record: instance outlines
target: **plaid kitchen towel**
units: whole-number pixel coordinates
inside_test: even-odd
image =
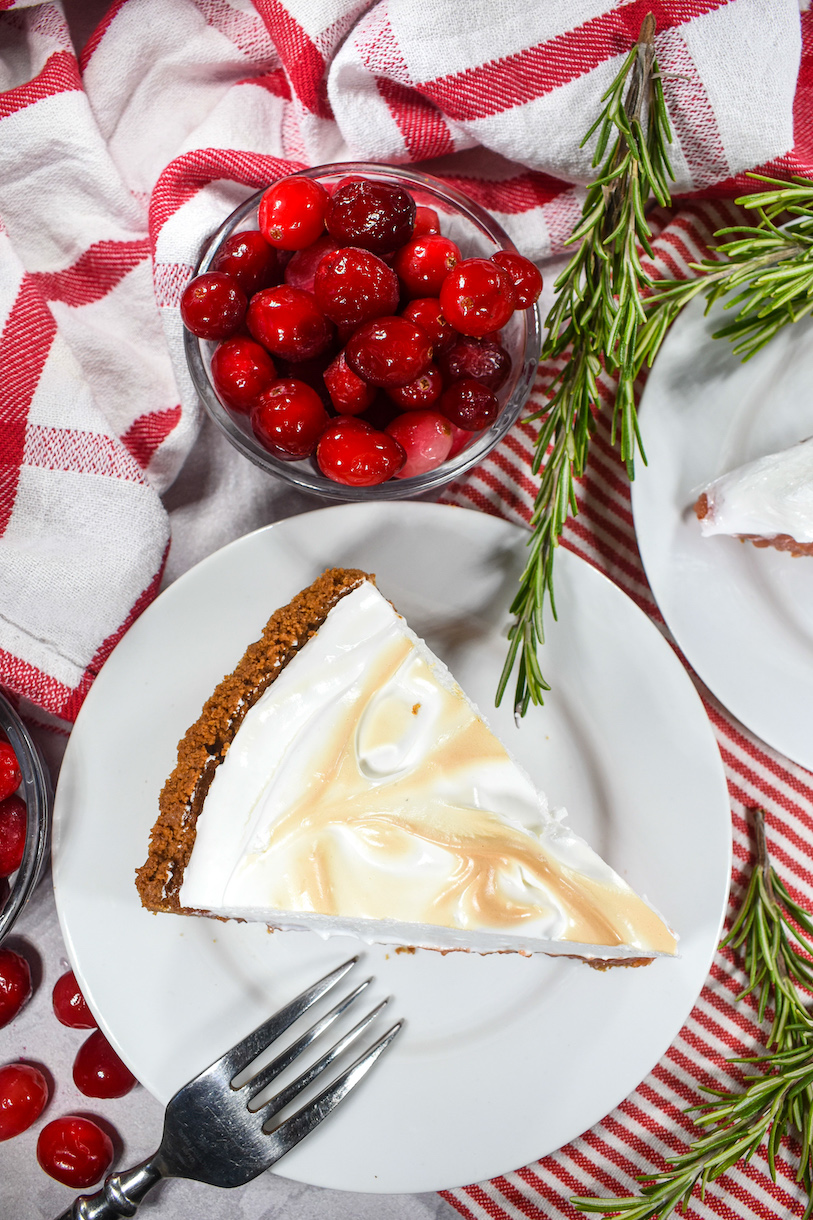
[[[60,5],[0,0],[0,486],[0,685],[46,715],[71,723],[98,668],[127,627],[157,591],[170,537],[161,495],[172,483],[195,440],[201,412],[184,367],[178,302],[205,236],[247,193],[300,166],[354,158],[427,164],[493,212],[524,252],[541,261],[557,251],[579,212],[583,184],[590,176],[590,149],[579,150],[582,129],[652,8],[658,21],[657,45],[676,137],[673,157],[680,191],[703,190],[791,150],[801,37],[798,7],[790,0],[681,0],[613,5],[599,0],[529,6],[525,0],[470,0],[463,12],[456,0],[324,0],[115,0],[77,59]]]

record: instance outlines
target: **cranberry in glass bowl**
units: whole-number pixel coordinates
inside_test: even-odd
[[[9,746],[17,765],[17,770],[0,790],[3,794],[0,807],[0,873],[5,874],[10,867],[13,871],[0,877],[0,944],[10,931],[33,891],[42,873],[47,854],[52,798],[50,779],[36,745],[16,710],[0,691],[0,741],[5,759]],[[25,830],[20,852],[18,839],[22,811]],[[7,795],[7,787],[19,775],[19,781],[12,793]],[[3,773],[4,781],[7,774],[5,767]]]
[[[326,429],[348,414],[383,432],[382,418],[428,405],[422,401],[410,402],[409,388],[418,380],[443,376],[442,391],[462,376],[479,376],[482,362],[434,361],[461,333],[455,329],[439,343],[437,335],[448,330],[440,316],[439,298],[444,274],[453,270],[462,287],[487,281],[489,299],[478,313],[478,334],[470,342],[498,353],[502,370],[498,386],[490,384],[498,405],[479,429],[464,431],[444,460],[441,447],[400,465],[382,466],[382,481],[367,485],[337,481],[342,472],[333,464],[320,466],[318,441],[303,457],[282,459],[268,443],[263,408],[231,405],[212,372],[212,359],[220,343],[235,343],[234,336],[214,341],[185,330],[186,358],[192,381],[207,412],[233,445],[256,466],[298,488],[335,500],[401,499],[432,493],[482,460],[515,423],[527,402],[540,353],[541,329],[536,301],[519,306],[511,277],[498,263],[482,263],[498,253],[525,262],[502,227],[478,204],[436,178],[409,169],[354,162],[309,168],[260,190],[238,207],[206,243],[195,274],[204,275],[218,266],[218,253],[240,233],[262,229],[262,201],[273,187],[276,206],[285,201],[287,182],[295,195],[303,178],[324,188],[327,199],[323,228],[315,224],[310,246],[280,246],[277,270],[256,295],[259,304],[247,312],[248,331],[255,342],[265,343],[260,304],[264,292],[276,307],[274,331],[295,337],[283,354],[268,347],[279,381],[302,380],[322,398],[327,418]],[[367,373],[375,363],[370,336],[357,338],[362,328],[384,335],[385,358],[395,363],[384,379]],[[296,335],[313,331],[313,311],[325,314],[327,340],[298,349]],[[348,369],[364,383],[349,406],[336,382],[337,370]],[[426,240],[424,218],[430,215],[441,236]],[[466,325],[467,301],[455,314],[458,325]],[[510,307],[494,300],[502,284]],[[494,317],[495,333],[484,333],[489,317]],[[454,418],[451,429],[457,438],[460,420]],[[246,335],[245,324],[233,334]],[[432,319],[427,330],[420,318]],[[439,390],[432,403],[443,401]]]

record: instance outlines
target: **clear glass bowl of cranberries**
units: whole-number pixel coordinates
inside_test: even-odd
[[[11,929],[34,889],[43,869],[47,855],[52,793],[50,779],[36,745],[16,710],[0,691],[0,944]]]
[[[439,180],[415,171],[364,163],[340,163],[301,171],[257,192],[229,216],[208,243],[180,302],[188,366],[199,396],[211,417],[241,453],[262,469],[304,490],[340,500],[398,499],[432,492],[482,460],[520,416],[533,382],[542,338],[536,301],[543,283],[537,268],[518,252],[504,230],[477,204]]]

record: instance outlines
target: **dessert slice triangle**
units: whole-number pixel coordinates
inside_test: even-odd
[[[447,670],[362,571],[333,569],[271,617],[263,635],[216,690],[179,745],[178,764],[162,792],[147,861],[136,876],[143,905],[150,909],[264,922],[275,928],[351,934],[366,941],[446,950],[563,954],[586,958],[595,964],[636,964],[676,952],[676,938],[660,916],[566,825],[488,727]]]

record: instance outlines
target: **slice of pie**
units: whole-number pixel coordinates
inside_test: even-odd
[[[703,536],[719,534],[732,535],[762,547],[770,546],[795,555],[813,555],[813,438],[809,438],[784,450],[767,455],[737,468],[713,481],[704,488],[695,502],[694,508]]]
[[[361,571],[333,569],[272,616],[259,642],[250,646],[232,674],[222,681],[178,746],[178,763],[163,790],[146,863],[136,873],[142,904],[152,910],[259,921],[275,928],[349,934],[373,942],[443,950],[568,954],[599,964],[636,964],[676,952],[676,938],[660,916],[548,808],[546,800],[497,739],[447,670],[377,589],[372,578]]]

